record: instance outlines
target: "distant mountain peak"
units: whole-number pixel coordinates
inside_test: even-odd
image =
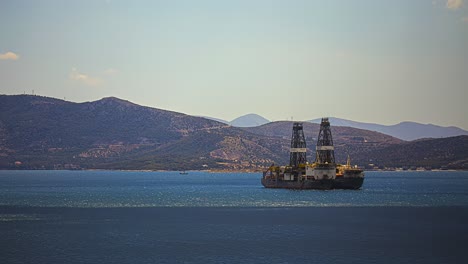
[[[112,97],[105,97],[97,101],[112,102],[127,103],[134,104],[130,102],[130,101],[111,96]]]
[[[91,103],[96,104],[110,105],[129,106],[136,106],[136,104],[132,103],[132,102],[115,97],[105,97],[101,99],[96,101],[91,102]]]
[[[244,115],[235,119],[230,122],[230,125],[237,127],[253,127],[263,125],[270,122],[269,120],[259,115],[253,113],[249,113],[249,114]]]
[[[122,99],[121,99],[117,97],[111,96],[107,97],[104,97],[100,100],[107,101],[127,101]]]

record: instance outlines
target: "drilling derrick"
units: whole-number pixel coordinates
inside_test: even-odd
[[[334,148],[333,143],[332,135],[328,118],[322,118],[320,126],[320,130],[319,135],[317,140],[316,153],[316,162],[320,164],[331,164],[329,165],[335,164]]]
[[[317,189],[321,190],[338,189],[360,189],[364,180],[364,174],[363,170],[356,167],[352,167],[348,157],[348,162],[346,166],[335,163],[334,148],[331,130],[330,123],[328,118],[322,118],[316,146],[316,158],[314,164],[307,164],[306,153],[306,145],[302,123],[293,123],[293,129],[291,141],[290,156],[290,161],[289,166],[278,166],[272,165],[264,172],[261,181],[262,185],[267,188],[302,189]]]
[[[290,157],[290,164],[288,164],[292,167],[298,167],[300,163],[301,164],[306,164],[307,160],[306,155],[306,144],[305,137],[303,131],[303,127],[302,123],[295,122],[293,126],[293,130],[291,142]]]

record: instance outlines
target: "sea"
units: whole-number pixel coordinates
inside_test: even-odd
[[[0,263],[312,263],[466,263],[468,240],[468,171],[435,171],[367,172],[361,190],[305,190],[267,189],[260,184],[261,173],[217,173],[190,171],[185,175],[175,172],[95,171],[0,171]]]

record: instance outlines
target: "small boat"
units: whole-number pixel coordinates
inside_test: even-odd
[[[178,173],[182,175],[186,175],[189,173],[185,171],[181,171],[181,172]]]

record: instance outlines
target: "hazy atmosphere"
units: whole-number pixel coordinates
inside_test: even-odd
[[[0,1],[0,94],[34,93],[78,102],[91,101],[112,95],[138,104],[195,115],[203,115],[230,120],[247,113],[259,114],[271,120],[306,120],[324,116],[334,116],[358,121],[393,124],[406,120],[468,129],[467,113],[468,85],[468,1],[457,0],[441,1],[230,1]]]

